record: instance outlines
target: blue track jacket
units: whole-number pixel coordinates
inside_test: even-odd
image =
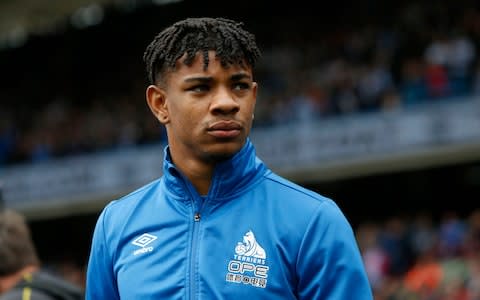
[[[256,156],[254,147],[249,139],[238,154],[217,166],[208,195],[201,197],[190,183],[173,165],[166,147],[163,176],[126,196],[111,203],[104,208],[97,222],[93,238],[87,273],[86,300],[209,299],[248,299],[369,300],[373,298],[360,253],[351,227],[344,215],[333,201],[276,175]]]

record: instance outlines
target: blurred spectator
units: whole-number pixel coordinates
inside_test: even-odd
[[[444,65],[431,63],[427,63],[425,70],[425,81],[426,85],[427,95],[430,99],[437,100],[444,99],[451,96],[451,91],[450,82],[446,67]]]
[[[464,95],[470,92],[470,83],[475,60],[476,58],[476,51],[475,46],[471,38],[459,29],[454,29],[450,42],[449,56],[447,63],[448,72],[451,79],[452,90],[455,95]]]
[[[454,211],[447,212],[435,224],[432,217],[426,213],[420,213],[410,221],[406,218],[395,216],[388,219],[385,227],[380,224],[367,221],[358,225],[356,232],[366,268],[374,291],[375,300],[480,300],[480,210],[475,210],[466,218],[462,218]],[[388,264],[391,260],[392,254],[397,255],[403,251],[392,251],[394,243],[402,249],[411,249],[408,267],[399,269],[396,273],[391,271]],[[407,243],[411,245],[407,247],[397,237],[405,236],[401,234],[408,226]],[[390,241],[385,243],[385,236]]]
[[[439,255],[446,258],[454,257],[463,254],[464,248],[464,242],[466,238],[467,234],[467,227],[464,221],[461,219],[459,217],[455,211],[448,211],[444,213],[439,229],[439,243],[440,251]]]
[[[378,291],[385,283],[388,273],[388,256],[386,252],[379,244],[379,240],[378,240],[380,229],[377,224],[367,222],[359,226],[356,231],[357,240],[363,257],[366,270],[368,276],[373,290]]]
[[[390,217],[385,223],[384,228],[379,236],[380,240],[379,241],[380,245],[386,252],[388,259],[388,263],[387,274],[393,276],[403,275],[410,267],[412,262],[412,255],[408,238],[407,221],[399,217]]]
[[[61,277],[42,270],[41,265],[34,246],[28,226],[23,216],[11,210],[0,211],[0,300],[21,300],[25,299],[38,300],[77,300],[84,299],[82,288],[74,285]]]
[[[405,287],[410,291],[420,295],[430,295],[439,288],[443,277],[443,270],[440,264],[435,258],[430,256],[425,255],[420,259],[418,260],[412,268],[408,270],[405,276]]]
[[[450,49],[449,40],[446,33],[443,31],[439,31],[441,32],[436,32],[432,35],[432,39],[425,49],[424,54],[424,58],[427,64],[432,65],[446,66],[450,58]]]
[[[410,58],[403,61],[401,68],[401,77],[399,87],[400,92],[404,106],[411,106],[416,105],[420,103],[427,98],[427,88],[425,79],[424,74],[424,64],[423,60],[416,58]]]
[[[409,232],[409,241],[412,252],[415,257],[421,257],[425,255],[430,255],[438,250],[438,231],[434,224],[431,216],[426,213],[420,213],[415,216],[410,225]]]
[[[394,84],[389,68],[385,63],[381,57],[375,57],[371,63],[363,67],[361,73],[358,83],[358,88],[360,104],[360,110],[369,112],[370,111],[379,111],[381,100],[385,93],[393,88]]]

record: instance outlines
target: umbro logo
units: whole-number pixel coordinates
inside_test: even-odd
[[[134,239],[131,243],[136,246],[141,247],[141,248],[134,251],[132,255],[138,255],[144,253],[153,251],[153,246],[145,247],[157,239],[157,237],[151,234],[145,233],[140,236]]]
[[[133,244],[140,247],[144,247],[151,243],[152,242],[157,239],[157,237],[153,235],[146,233],[143,234],[135,239],[132,243]]]

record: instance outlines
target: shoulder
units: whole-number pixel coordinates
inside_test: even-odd
[[[111,251],[113,255],[117,244],[123,236],[124,231],[128,224],[132,224],[133,221],[136,225],[145,221],[144,215],[154,210],[155,201],[158,197],[162,179],[160,178],[145,185],[130,193],[107,204],[102,210],[97,220],[93,237],[96,243],[105,244]]]
[[[20,300],[24,299],[35,300],[53,300],[57,299],[50,296],[44,292],[29,288],[30,287],[24,287],[22,288],[15,288],[12,290],[1,296],[0,295],[0,300]],[[29,295],[27,299],[25,295]]]
[[[0,300],[17,300],[21,299],[38,300],[79,300],[84,298],[82,288],[76,286],[61,278],[43,271],[35,272],[29,281],[23,280],[19,283],[10,291],[0,297]],[[29,294],[28,298],[25,297]]]
[[[156,190],[160,188],[160,183],[162,179],[160,178],[145,185],[125,195],[110,202],[103,208],[101,216],[102,219],[108,219],[111,221],[119,220],[122,221],[139,206],[149,205],[150,201],[147,201],[151,198],[155,197],[157,195]]]
[[[51,273],[47,271],[42,270],[36,273],[33,277],[33,281],[34,285],[32,286],[39,286],[45,288],[46,290],[50,290],[60,294],[61,293],[66,295],[70,295],[74,296],[75,295],[79,296],[83,294],[83,289],[76,285],[66,280],[59,276],[55,273]]]
[[[272,172],[271,172],[266,175],[267,182],[270,186],[271,192],[278,194],[282,200],[294,198],[298,204],[299,199],[303,202],[311,203],[311,205],[318,206],[324,204],[328,205],[332,203],[332,199],[310,189],[304,187],[292,181]]]
[[[271,199],[285,210],[291,211],[291,217],[299,216],[302,220],[311,220],[311,218],[320,218],[327,223],[340,221],[341,222],[345,222],[345,217],[341,209],[333,199],[298,184],[277,174],[271,172],[266,175],[265,185],[266,183],[266,190],[269,194]]]

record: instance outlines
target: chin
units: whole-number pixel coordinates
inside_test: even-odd
[[[216,161],[222,161],[230,158],[240,151],[243,145],[244,145],[244,141],[242,142],[234,141],[236,142],[223,143],[219,143],[214,145],[209,149],[206,152],[206,154],[209,158],[209,160]]]

